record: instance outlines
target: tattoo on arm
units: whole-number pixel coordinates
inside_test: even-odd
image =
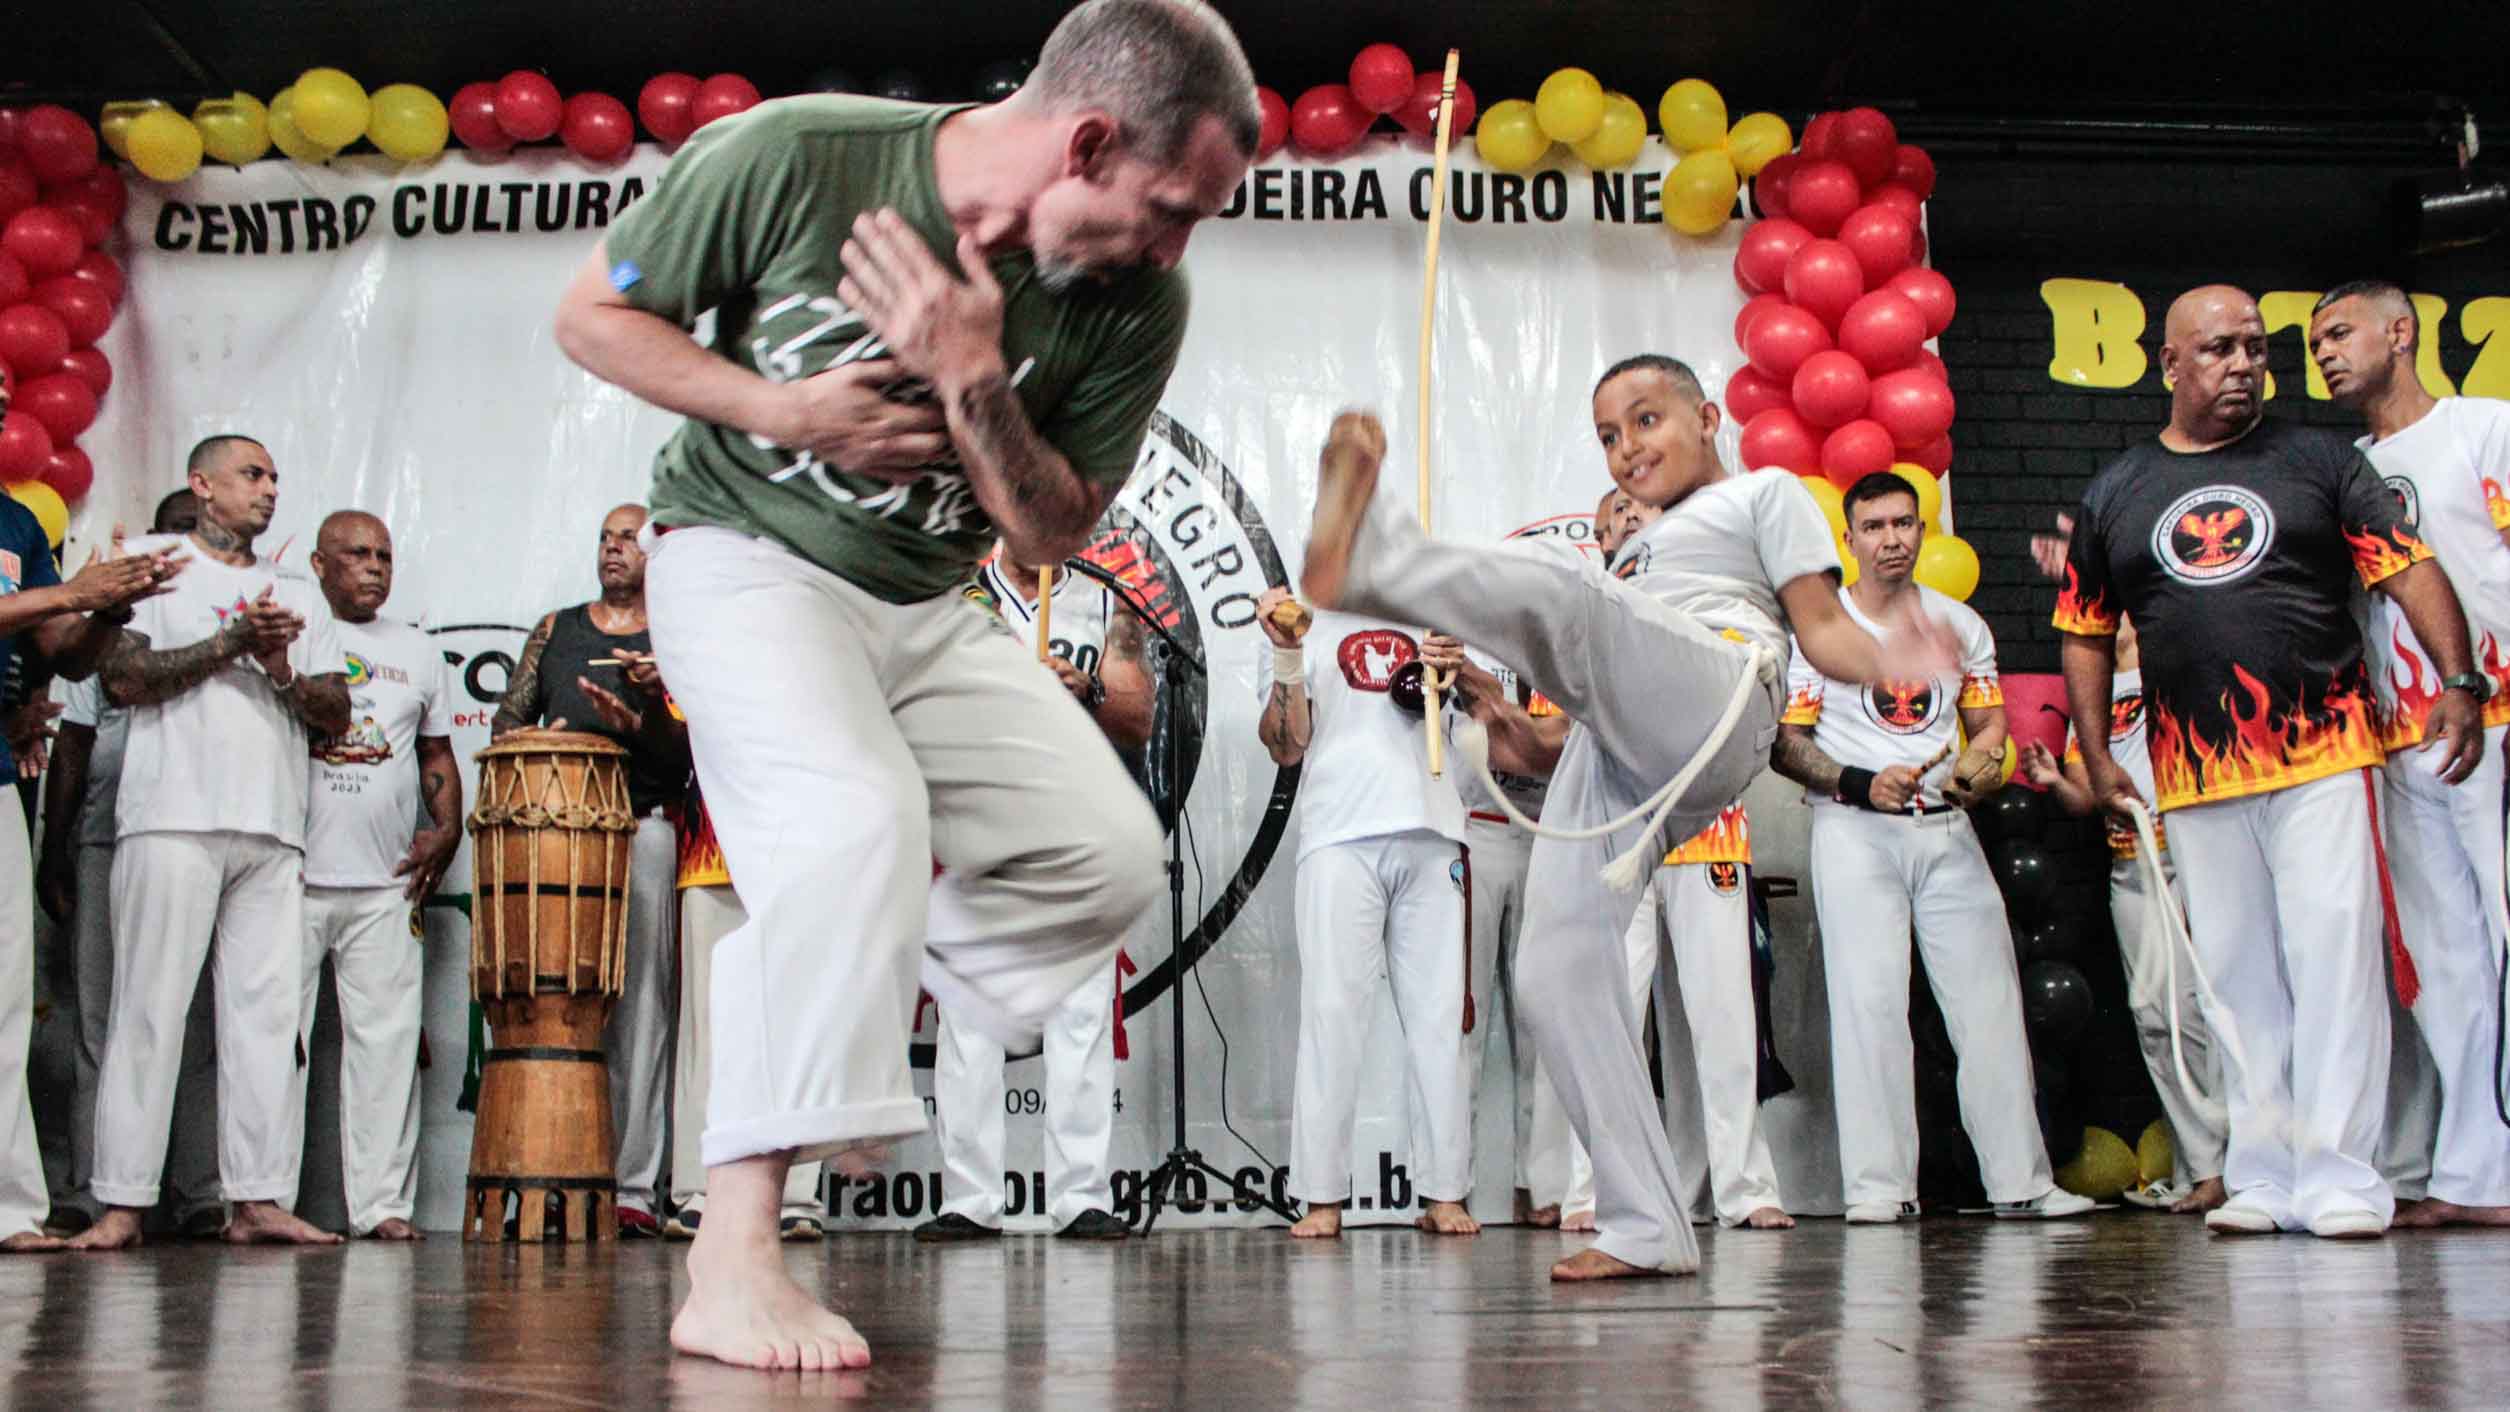
[[[1119,612],[1109,628],[1105,648],[1106,656],[1109,660],[1126,662],[1139,665],[1144,663],[1146,650],[1146,633],[1140,621],[1128,612]]]
[[[955,442],[978,490],[978,499],[998,523],[1053,541],[1086,534],[1101,508],[1066,460],[1035,431],[1006,374],[998,373],[959,390],[950,407]],[[1002,504],[989,504],[983,490],[987,483],[997,487]]]
[[[422,783],[422,798],[435,828],[458,832],[462,826],[461,782],[449,737],[420,737],[419,754]]]
[[[1812,733],[1803,727],[1782,725],[1772,750],[1771,765],[1779,774],[1823,794],[1834,794],[1839,784],[1842,767],[1814,744]]]
[[[1303,686],[1294,688],[1288,683],[1275,682],[1259,723],[1259,738],[1278,765],[1294,764],[1302,760],[1312,741],[1313,722],[1312,707]]]
[[[554,613],[545,616],[533,630],[510,676],[507,688],[491,721],[492,739],[515,729],[537,726],[542,718],[544,697],[540,675],[541,660],[554,628]]]
[[[115,645],[108,649],[100,670],[104,694],[113,705],[128,707],[160,703],[199,685],[240,654],[240,639],[223,628],[209,638],[181,647],[159,650],[151,648],[147,636],[123,628]]]

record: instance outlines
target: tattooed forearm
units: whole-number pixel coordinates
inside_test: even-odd
[[[1303,686],[1276,682],[1259,719],[1259,737],[1276,765],[1286,766],[1300,763],[1312,741],[1313,720],[1311,704]]]
[[[100,673],[104,694],[113,705],[128,707],[160,703],[198,685],[241,654],[243,639],[231,623],[209,638],[182,647],[153,650],[146,635],[124,629],[115,645],[107,651]]]
[[[278,692],[293,714],[319,737],[337,736],[346,732],[351,725],[351,702],[344,675],[338,674],[308,675],[298,674]]]
[[[1842,767],[1814,744],[1811,732],[1802,726],[1781,725],[1771,756],[1772,767],[1781,775],[1825,795],[1835,793],[1840,780]]]
[[[541,661],[554,627],[553,614],[544,617],[531,634],[510,676],[507,688],[491,721],[492,739],[515,729],[537,726],[542,718],[543,692],[540,675]]]
[[[996,373],[957,389],[946,407],[954,445],[958,448],[975,497],[1024,563],[1055,563],[1076,551],[1103,508],[1101,497],[1080,479],[1066,459],[1036,432],[1006,375]]]

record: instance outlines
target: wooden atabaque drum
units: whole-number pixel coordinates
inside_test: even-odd
[[[615,1140],[602,1032],[623,981],[629,869],[636,821],[626,784],[624,749],[583,732],[513,731],[478,754],[478,800],[468,819],[473,842],[473,995],[484,1008],[491,1042],[482,1066],[465,1213],[466,1240],[503,1240],[508,1197],[515,1198],[519,1239],[538,1242],[553,1210],[563,1239],[596,1239],[615,1204]]]

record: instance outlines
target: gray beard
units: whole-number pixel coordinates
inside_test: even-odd
[[[1048,293],[1059,295],[1066,294],[1093,277],[1095,272],[1087,265],[1057,257],[1039,257],[1035,265],[1039,282]]]

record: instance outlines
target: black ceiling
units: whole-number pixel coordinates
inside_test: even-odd
[[[1552,0],[1548,3],[1224,0],[1263,81],[1289,93],[1341,77],[1359,46],[1383,39],[1403,44],[1424,67],[1453,44],[1482,102],[1529,94],[1548,69],[1573,62],[1640,97],[1646,108],[1671,79],[1698,74],[1721,86],[1736,114],[1762,106],[1794,115],[1840,100],[1878,101],[1909,118],[2037,117],[2131,111],[2270,118],[2281,123],[2422,111],[2443,94],[2510,121],[2510,4],[2495,0],[2376,4],[2024,0],[1920,3],[1747,0],[1681,5],[1629,0]],[[187,97],[238,86],[268,97],[310,64],[341,66],[371,86],[407,79],[439,92],[516,67],[544,68],[564,90],[605,89],[630,99],[645,77],[669,69],[745,72],[770,94],[801,89],[815,70],[838,66],[862,81],[901,67],[920,74],[938,97],[964,93],[985,64],[1031,52],[1064,6],[1055,0],[185,0],[21,0],[0,24],[0,97],[57,96],[89,107],[113,97]]]

